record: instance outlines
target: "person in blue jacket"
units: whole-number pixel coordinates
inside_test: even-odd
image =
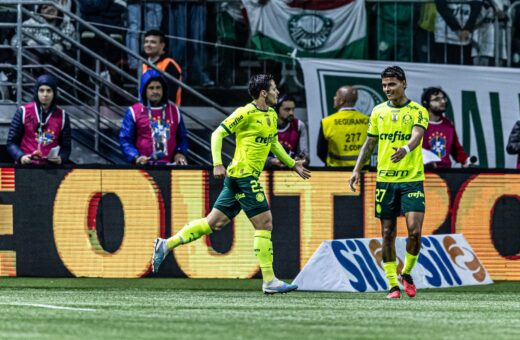
[[[125,157],[128,161],[138,165],[153,164],[168,164],[187,165],[188,135],[180,111],[176,105],[167,99],[167,83],[158,71],[150,70],[143,74],[140,85],[139,101],[127,109],[121,127],[119,136],[121,149]]]

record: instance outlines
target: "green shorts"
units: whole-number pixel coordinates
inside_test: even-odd
[[[375,207],[375,217],[382,219],[393,219],[408,212],[425,212],[425,198],[423,185],[423,181],[417,181],[415,182],[404,182],[398,183],[376,182]]]
[[[269,210],[269,206],[262,187],[261,184],[256,177],[250,176],[243,178],[226,177],[224,181],[224,187],[216,201],[213,207],[221,211],[230,219],[232,219],[243,209],[249,219],[259,214]]]

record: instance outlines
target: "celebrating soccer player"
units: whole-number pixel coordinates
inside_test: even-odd
[[[426,109],[406,97],[405,90],[407,85],[404,71],[399,66],[393,66],[385,69],[381,74],[383,90],[389,101],[380,104],[373,109],[368,126],[368,136],[363,146],[349,182],[350,187],[354,192],[360,180],[360,170],[371,155],[376,143],[378,144],[378,158],[375,200],[375,207],[376,217],[381,219],[383,243],[383,255],[384,269],[390,288],[387,298],[400,298],[401,293],[398,283],[395,243],[396,233],[396,219],[401,213],[405,215],[408,232],[405,263],[399,278],[403,284],[406,294],[411,297],[416,296],[416,288],[412,280],[411,272],[417,261],[421,245],[421,232],[425,209],[425,198],[423,186],[424,176],[424,170],[421,147],[424,133],[428,125],[428,114]]]
[[[296,285],[286,283],[276,278],[273,269],[273,252],[271,239],[272,217],[263,188],[258,180],[270,151],[289,168],[293,169],[303,179],[310,179],[310,171],[303,166],[303,160],[294,161],[286,152],[277,137],[277,114],[271,106],[276,104],[279,92],[271,75],[261,74],[252,76],[249,82],[249,93],[254,101],[235,110],[212,134],[211,145],[215,178],[224,179],[224,187],[210,213],[204,218],[189,222],[176,234],[167,240],[160,238],[155,240],[152,267],[155,274],[169,251],[179,246],[193,241],[225,226],[243,209],[255,228],[254,243],[254,250],[259,262],[263,278],[263,292],[267,294],[284,293],[297,289]],[[232,161],[226,170],[222,163],[221,154],[223,138],[234,133],[236,137],[236,150]]]

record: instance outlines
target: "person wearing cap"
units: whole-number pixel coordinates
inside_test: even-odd
[[[71,134],[70,121],[68,116],[63,109],[56,105],[58,94],[57,81],[52,75],[44,74],[37,78],[34,93],[34,101],[19,107],[14,116],[9,131],[7,141],[7,150],[15,162],[19,164],[61,164],[68,161],[71,151]],[[57,155],[49,154],[52,149],[59,146],[59,151]]]
[[[178,107],[173,102],[168,100],[167,95],[168,86],[165,80],[158,71],[152,69],[143,74],[140,85],[139,101],[127,109],[121,127],[119,136],[121,149],[126,159],[130,162],[137,165],[154,164],[168,164],[187,165],[188,139],[188,134]]]

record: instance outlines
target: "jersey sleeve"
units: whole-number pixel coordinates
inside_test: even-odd
[[[422,107],[415,111],[414,120],[414,126],[419,126],[426,130],[428,126],[429,117],[428,115],[428,111],[424,108]]]
[[[378,125],[378,121],[379,113],[374,111],[373,111],[370,117],[369,121],[367,134],[370,136],[374,136],[377,137],[379,136]]]
[[[236,110],[233,113],[221,123],[222,128],[229,134],[232,134],[241,129],[247,120],[247,111],[240,108]]]

